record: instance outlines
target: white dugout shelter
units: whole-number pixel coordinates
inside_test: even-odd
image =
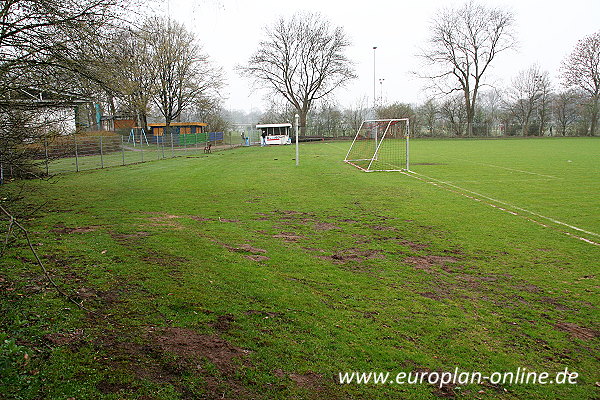
[[[256,125],[256,129],[266,133],[266,137],[265,141],[267,145],[280,145],[291,144],[290,133],[292,127],[292,123],[284,123],[282,124],[262,124]]]

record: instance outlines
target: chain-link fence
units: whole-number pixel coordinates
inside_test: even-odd
[[[199,134],[167,134],[159,136],[133,135],[128,136],[116,135],[91,136],[79,135],[59,136],[28,144],[27,148],[33,155],[41,169],[48,175],[131,164],[177,157],[199,156],[211,152],[241,146],[243,141],[234,133],[212,132]]]

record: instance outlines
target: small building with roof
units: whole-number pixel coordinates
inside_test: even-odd
[[[262,135],[265,135],[265,144],[270,145],[280,145],[291,144],[290,133],[292,127],[292,123],[284,123],[280,124],[260,124],[256,125],[256,129],[261,131]]]

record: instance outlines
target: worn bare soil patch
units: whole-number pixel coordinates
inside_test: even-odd
[[[138,240],[146,237],[150,236],[150,232],[141,231],[140,231],[132,233],[124,234],[111,233],[111,237],[120,242],[126,242]]]
[[[146,262],[155,264],[167,267],[171,267],[180,265],[190,261],[187,258],[159,252],[151,251],[146,255],[142,257],[142,260]]]
[[[342,228],[332,223],[322,222],[317,222],[313,224],[316,230],[324,231],[329,230],[337,230],[342,229]]]
[[[349,262],[362,262],[369,259],[384,259],[385,255],[381,251],[375,250],[365,250],[354,248],[347,249],[341,250],[329,256],[321,255],[316,256],[317,258],[325,260],[329,260],[337,264],[341,264]]]
[[[160,384],[172,384],[186,398],[214,398],[216,393],[226,399],[256,398],[257,396],[241,383],[236,376],[241,366],[248,362],[246,358],[250,351],[234,346],[215,334],[202,334],[190,329],[174,327],[147,327],[138,332],[138,339],[122,340],[122,335],[112,333],[100,339],[95,343],[108,355],[102,360],[111,368],[128,371],[138,377]],[[200,377],[203,382],[202,388],[203,396],[198,397],[198,393],[191,393],[183,377],[191,373]],[[98,388],[104,393],[114,393],[122,389],[122,385],[102,381]],[[205,362],[210,362],[216,370],[204,370]]]
[[[94,232],[102,227],[94,225],[92,226],[72,227],[68,227],[61,224],[57,224],[51,231],[52,232],[60,235],[65,234],[80,234]]]
[[[564,322],[560,322],[555,325],[555,327],[560,330],[569,333],[573,337],[583,340],[587,341],[595,339],[599,336],[599,332],[595,330],[588,328],[580,326],[574,323]]]
[[[444,266],[450,263],[454,263],[459,261],[457,258],[450,256],[426,255],[424,256],[413,256],[405,258],[404,262],[411,264],[417,269],[428,271],[432,271],[436,267]]]
[[[198,333],[190,329],[173,327],[171,328],[148,328],[148,337],[153,345],[157,346],[162,352],[176,355],[186,360],[200,360],[203,358],[207,359],[215,365],[221,372],[232,373],[236,371],[240,364],[242,358],[251,352],[232,345],[225,340],[216,335],[208,335]]]
[[[229,245],[224,243],[219,243],[224,247],[230,251],[239,253],[243,253],[245,258],[258,262],[269,260],[269,257],[265,255],[267,252],[267,250],[253,246],[249,244],[243,244],[237,247]]]
[[[274,238],[278,238],[283,240],[286,242],[295,242],[304,239],[306,237],[289,232],[281,232],[281,233],[273,235],[271,236]]]
[[[148,213],[154,215],[148,218],[150,226],[159,227],[166,227],[177,230],[181,230],[184,229],[183,225],[177,220],[183,217],[181,216],[163,213]]]

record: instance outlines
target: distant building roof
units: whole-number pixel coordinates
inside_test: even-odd
[[[293,124],[289,123],[284,123],[282,124],[260,124],[256,125],[257,130],[258,129],[267,128],[280,128],[287,127],[291,128]]]

